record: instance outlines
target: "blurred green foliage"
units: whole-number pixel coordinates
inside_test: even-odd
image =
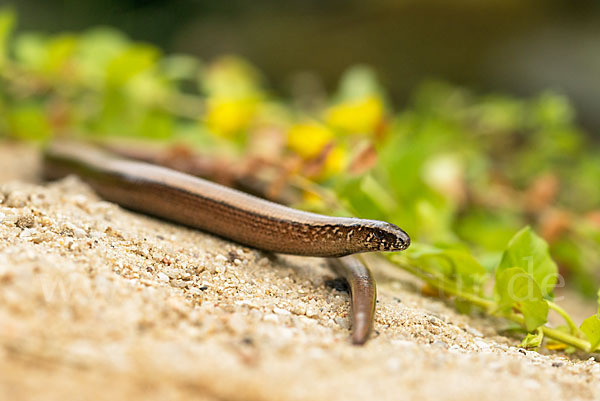
[[[336,194],[337,203],[333,206],[306,189],[300,205],[318,211],[386,220],[405,228],[415,242],[404,258],[430,277],[475,297],[492,298],[484,293],[485,284],[496,277],[495,300],[498,311],[519,311],[529,332],[544,324],[558,270],[585,294],[595,296],[600,272],[600,151],[575,124],[575,114],[567,98],[549,91],[527,100],[503,95],[482,95],[443,82],[429,81],[417,88],[410,103],[402,110],[394,111],[374,72],[366,66],[353,67],[341,79],[338,91],[331,96],[317,91],[302,94],[310,99],[282,100],[269,92],[259,71],[240,57],[228,56],[207,63],[187,55],[164,55],[153,45],[132,42],[121,33],[105,27],[77,34],[46,35],[39,33],[14,34],[15,14],[9,10],[0,11],[0,137],[43,142],[55,137],[107,139],[124,137],[185,144],[205,153],[268,159],[272,164],[289,166],[283,173],[303,177]],[[534,292],[527,302],[518,302],[508,288]],[[593,337],[597,331],[597,320],[589,320],[584,331]],[[527,340],[539,344],[540,333]]]

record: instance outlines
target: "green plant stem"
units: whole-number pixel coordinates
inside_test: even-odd
[[[490,310],[495,306],[494,302],[470,293],[465,292],[458,289],[448,280],[443,280],[431,276],[419,269],[407,263],[399,263],[392,255],[389,259],[404,270],[416,276],[442,292],[454,295],[486,310]]]
[[[483,298],[475,294],[469,293],[456,288],[452,281],[435,278],[427,274],[418,268],[402,260],[394,254],[387,255],[387,257],[391,262],[411,274],[419,278],[433,287],[445,293],[455,296],[481,308],[489,314],[497,308],[497,304],[491,300]],[[542,325],[539,329],[543,332],[545,336],[552,339],[585,351],[590,352],[590,345],[588,341],[581,339],[570,333],[563,332],[559,330]],[[525,320],[523,316],[516,313],[512,312],[502,316],[524,327],[525,327]],[[554,304],[559,310],[555,309],[549,302],[549,306],[563,316],[569,325],[574,324],[563,309]]]
[[[583,334],[576,324],[573,321],[566,311],[561,307],[555,303],[551,301],[547,301],[549,307],[560,315],[565,321],[569,327],[571,333],[578,336]]]
[[[590,352],[590,345],[588,341],[578,338],[571,334],[552,328],[545,326],[540,327],[545,336],[561,342],[568,345],[578,348],[587,352]],[[511,313],[505,316],[505,317],[523,326],[525,325],[525,321],[522,315]]]
[[[566,333],[556,329],[550,328],[546,326],[542,326],[542,330],[543,330],[546,336],[561,342],[575,347],[588,352],[592,352],[590,344],[588,341],[578,338],[568,333]]]

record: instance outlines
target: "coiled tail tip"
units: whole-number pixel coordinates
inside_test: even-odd
[[[371,326],[372,322],[365,317],[359,318],[355,317],[353,320],[353,325],[354,325],[351,338],[352,344],[357,345],[364,345],[369,338],[372,329]]]

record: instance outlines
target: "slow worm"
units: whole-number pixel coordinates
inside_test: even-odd
[[[386,222],[354,218],[334,217],[301,211],[258,198],[236,190],[216,184],[206,180],[156,165],[120,158],[96,148],[80,144],[56,142],[44,151],[44,173],[47,179],[57,179],[74,173],[89,184],[99,195],[122,206],[206,231],[248,246],[270,252],[323,257],[340,257],[356,253],[374,251],[402,251],[410,245],[410,238],[401,228]],[[344,258],[340,260],[330,260],[330,265],[349,282],[352,295],[353,321],[353,342],[360,344],[365,342],[370,332],[374,314],[375,298],[375,284],[369,270],[355,259]]]

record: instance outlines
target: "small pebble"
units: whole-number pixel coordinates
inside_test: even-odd
[[[16,215],[11,214],[7,215],[3,214],[4,215],[0,218],[0,222],[1,222],[8,225],[11,224],[16,224],[16,222],[18,218]]]
[[[199,288],[193,287],[192,287],[188,289],[188,294],[194,295],[198,295],[197,296],[202,294],[202,292]]]
[[[336,324],[337,324],[344,329],[349,329],[350,327],[350,319],[346,318],[338,317],[337,316],[334,320]]]
[[[157,275],[159,281],[167,282],[169,281],[169,277],[165,274],[163,272],[159,272]]]
[[[30,228],[26,228],[20,233],[19,237],[25,238],[29,238],[29,237],[38,232],[35,230]]]
[[[306,310],[306,313],[305,313],[307,317],[313,317],[317,315],[318,314],[318,310],[314,308],[309,306]]]
[[[28,214],[29,215],[24,215],[17,218],[15,225],[20,228],[29,228],[33,227],[34,223],[34,218],[33,216]]]
[[[73,236],[77,238],[82,238],[87,236],[87,233],[82,229],[78,227],[74,227],[76,228],[73,228]]]
[[[173,280],[171,283],[171,285],[175,287],[182,288],[186,287],[189,284],[185,281],[181,280],[177,279],[178,280]]]
[[[475,340],[474,343],[480,350],[489,350],[490,348],[489,343],[488,345],[485,341],[479,340]]]
[[[21,192],[17,191],[14,191],[9,194],[8,195],[8,199],[5,200],[4,203],[7,207],[16,208],[21,208],[25,206],[27,202],[27,195]]]

